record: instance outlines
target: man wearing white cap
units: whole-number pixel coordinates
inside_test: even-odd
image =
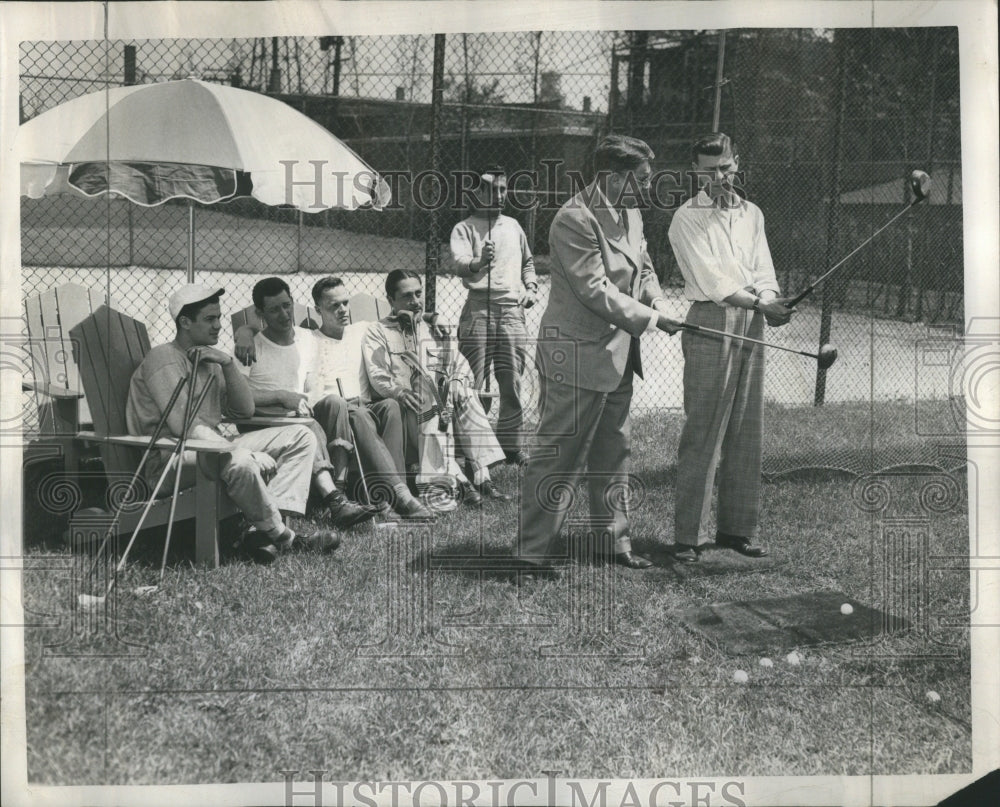
[[[223,416],[239,418],[254,415],[254,395],[232,356],[215,348],[221,328],[219,297],[225,292],[223,288],[192,284],[181,288],[169,298],[169,312],[177,327],[175,340],[150,350],[132,377],[125,416],[130,434],[152,435],[180,378],[190,375],[197,357],[197,377],[184,387],[167,418],[166,427],[175,438],[181,437],[188,396],[194,392],[195,399],[213,376],[215,381],[193,419],[188,438],[231,445],[233,451],[222,458],[220,477],[229,496],[264,539],[256,541],[270,553],[275,548],[289,548],[295,543],[332,551],[341,543],[337,534],[321,530],[308,537],[298,536],[285,522],[284,515],[303,515],[314,473],[317,439],[308,427],[298,424],[259,430],[232,438],[224,437],[218,428]],[[195,452],[186,453],[181,482],[194,481]],[[147,465],[147,475],[157,479],[167,456],[154,455]]]

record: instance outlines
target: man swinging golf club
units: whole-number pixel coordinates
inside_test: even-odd
[[[760,496],[764,347],[743,341],[685,330],[682,336],[685,421],[678,448],[675,520],[676,559],[694,563],[709,540],[706,527],[717,469],[719,493],[716,544],[750,557],[764,557],[766,549],[751,542],[759,518]],[[773,327],[786,325],[794,312],[781,300],[760,209],[736,193],[739,159],[735,146],[726,134],[716,133],[699,138],[692,147],[693,170],[700,190],[677,210],[669,228],[669,240],[685,280],[685,298],[691,301],[686,323],[760,340],[765,319]]]

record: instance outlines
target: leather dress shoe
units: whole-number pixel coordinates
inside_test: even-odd
[[[396,512],[401,519],[412,520],[424,520],[433,521],[435,518],[434,514],[417,498],[411,496],[404,500],[398,500],[396,504]]]
[[[703,551],[702,547],[698,546],[679,544],[675,544],[674,559],[679,562],[684,563],[693,563],[698,562]]]
[[[506,502],[511,501],[511,496],[497,489],[492,480],[486,480],[479,486],[478,490],[482,497],[499,501]]]
[[[650,568],[653,564],[651,561],[630,551],[626,551],[608,555],[602,556],[607,562],[622,566],[629,569],[637,570]]]
[[[767,549],[761,546],[754,545],[748,537],[731,535],[723,533],[717,533],[715,545],[725,548],[731,549],[744,556],[754,558],[765,557],[768,553]]]
[[[328,509],[330,518],[333,526],[343,529],[350,527],[371,519],[377,514],[377,508],[373,506],[363,505],[350,501],[342,491],[336,490],[325,497],[325,503]]]
[[[470,482],[464,482],[459,484],[458,488],[459,494],[459,499],[466,505],[474,507],[480,507],[483,502],[483,497]]]
[[[296,534],[293,541],[290,544],[290,548],[324,552],[334,552],[341,544],[341,537],[336,532],[329,530],[317,530],[309,534]]]
[[[521,449],[505,453],[507,463],[515,464],[521,466],[527,465],[530,459],[530,455],[522,449]]]

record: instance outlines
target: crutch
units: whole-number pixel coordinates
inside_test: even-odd
[[[176,450],[177,458],[173,490],[167,523],[167,529],[158,584],[162,584],[166,566],[172,531],[183,463],[184,450],[190,428],[204,398],[214,379],[214,375],[210,373],[196,408],[191,408],[193,395],[189,394],[183,420],[181,433]],[[195,389],[197,378],[197,373],[202,353],[196,348],[191,373],[191,393]]]
[[[115,512],[111,523],[99,548],[89,573],[88,579],[92,578],[102,558],[110,538],[115,534],[121,515],[131,499],[135,485],[165,426],[168,418],[177,400],[181,391],[188,380],[188,376],[183,376],[177,383],[162,415],[156,426],[136,469],[130,480],[129,485]]]
[[[170,471],[177,465],[177,476],[180,477],[180,440],[175,445],[148,499],[124,552],[116,568],[115,573],[104,595],[98,596],[80,594],[78,600],[81,605],[90,606],[95,606],[103,604],[114,589],[118,576],[124,568],[129,554],[162,487]],[[214,375],[202,390],[194,408],[195,414],[199,411],[211,384],[214,380]],[[182,427],[183,433],[187,432],[190,424],[184,423]],[[173,504],[170,513],[170,518],[173,518]]]

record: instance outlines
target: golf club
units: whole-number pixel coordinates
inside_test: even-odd
[[[193,420],[199,409],[192,409],[193,394],[188,394],[181,433],[177,449],[178,460],[167,524],[167,529],[159,578],[159,583],[162,583],[165,570],[175,516],[176,502],[178,496],[184,449]],[[191,393],[195,390],[199,365],[201,358],[201,350],[196,348],[191,373]],[[210,374],[201,395],[198,400],[199,407],[215,377]]]
[[[816,280],[809,284],[806,289],[785,304],[787,308],[793,308],[814,290],[820,284],[858,252],[872,242],[874,238],[907,213],[913,207],[928,198],[931,185],[931,178],[925,171],[915,170],[910,174],[909,187],[915,198],[901,211],[848,254],[835,264]]]
[[[115,574],[104,594],[99,596],[84,594],[78,595],[78,601],[81,606],[98,606],[103,604],[114,589],[118,576],[123,570],[130,552],[153,505],[157,500],[159,492],[171,470],[177,465],[177,476],[180,477],[180,440],[174,446],[168,459],[149,497],[122,556],[115,570]],[[211,385],[212,377],[202,390],[194,407],[194,412],[198,412]],[[184,423],[182,427],[185,434],[191,424]],[[170,513],[171,519],[173,515],[173,502]]]
[[[122,513],[130,502],[135,485],[165,426],[169,416],[183,387],[189,379],[185,376],[180,379],[175,387],[162,415],[130,480],[128,488],[122,497],[103,539],[99,547],[89,573],[88,580],[92,578],[103,555],[111,536],[115,534]]]
[[[768,342],[750,337],[688,323],[677,322],[678,326],[691,331],[707,333],[762,345],[768,347],[809,357],[817,360],[818,366],[822,369],[828,368],[836,361],[838,354],[837,348],[831,344],[822,345],[818,353],[800,350]]]
[[[353,452],[357,465],[366,502],[370,507],[373,503],[368,488],[362,461],[355,437],[352,441]],[[371,521],[376,529],[394,528],[396,525],[391,522],[382,520],[376,518]],[[336,380],[338,393],[342,399],[347,400],[344,394],[342,383],[339,377]]]
[[[483,373],[484,377],[484,386],[478,393],[481,399],[489,399],[498,397],[497,393],[491,390],[492,363],[493,355],[490,349],[492,320],[491,312],[492,300],[492,260],[487,269],[487,296],[486,307],[487,311],[486,324],[486,332],[484,342]],[[488,223],[488,242],[492,242],[492,228],[493,220],[492,209],[487,209]]]

